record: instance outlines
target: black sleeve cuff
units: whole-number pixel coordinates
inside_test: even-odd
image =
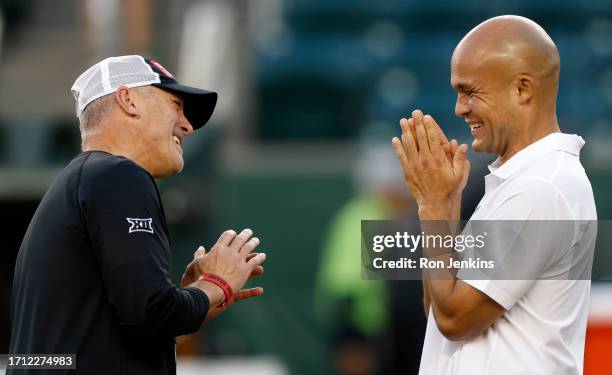
[[[178,289],[178,293],[184,294],[186,302],[191,306],[189,313],[185,315],[185,323],[183,328],[186,332],[181,332],[177,335],[190,334],[196,332],[200,328],[206,317],[210,304],[208,296],[201,290],[195,287],[187,287]]]

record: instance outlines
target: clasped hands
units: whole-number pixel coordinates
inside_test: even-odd
[[[401,140],[394,136],[392,144],[402,166],[405,182],[419,207],[419,216],[421,220],[438,220],[459,219],[460,204],[462,192],[466,185],[470,169],[470,165],[466,155],[468,149],[467,144],[459,144],[454,138],[449,142],[441,129],[431,116],[425,115],[419,110],[414,110],[410,119],[401,118],[400,124],[402,131]]]
[[[233,291],[233,302],[263,295],[264,290],[260,287],[247,288],[243,289],[244,284],[252,278],[263,274],[264,269],[261,265],[266,258],[266,254],[252,252],[261,243],[257,237],[252,237],[253,233],[249,228],[238,234],[232,230],[224,232],[208,254],[201,245],[194,254],[194,259],[187,267],[181,281],[181,287],[189,286],[205,273],[212,273],[222,277],[228,282]],[[210,320],[224,311],[228,308],[227,304],[212,305],[206,316],[206,320]]]

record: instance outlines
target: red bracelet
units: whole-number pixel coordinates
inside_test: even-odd
[[[228,284],[226,280],[216,274],[206,273],[199,278],[202,280],[210,282],[218,286],[223,290],[225,297],[225,301],[220,306],[223,307],[233,302],[233,292],[230,285]]]

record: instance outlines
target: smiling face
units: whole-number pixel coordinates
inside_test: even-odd
[[[163,177],[180,172],[183,168],[184,164],[183,158],[182,143],[186,137],[192,134],[193,128],[184,115],[184,104],[182,98],[173,93],[151,86],[145,95],[140,95],[140,117],[138,142],[142,148],[144,154],[143,158],[146,168],[153,177],[158,178]]]
[[[451,63],[451,84],[457,95],[455,114],[459,117],[463,117],[470,128],[473,139],[472,148],[477,152],[484,152],[502,155],[508,148],[516,129],[516,119],[513,115],[515,111],[511,95],[512,85],[504,71],[502,62],[492,58],[482,61],[478,61],[479,54],[466,54],[456,50]]]
[[[504,162],[528,145],[559,129],[556,118],[556,97],[558,84],[559,56],[553,41],[539,25],[524,17],[508,15],[491,18],[474,27],[459,43],[453,53],[451,64],[451,84],[457,93],[455,112],[457,116],[463,117],[470,128],[473,139],[472,147],[475,151],[493,153],[500,156],[500,160]]]

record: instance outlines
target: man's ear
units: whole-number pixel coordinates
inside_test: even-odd
[[[123,112],[132,117],[136,117],[139,116],[139,112],[135,104],[135,91],[131,90],[124,86],[119,87],[115,93],[115,100]]]
[[[529,75],[525,74],[521,74],[515,77],[513,86],[515,94],[516,94],[517,102],[520,105],[528,104],[533,96],[535,87],[533,78]]]

